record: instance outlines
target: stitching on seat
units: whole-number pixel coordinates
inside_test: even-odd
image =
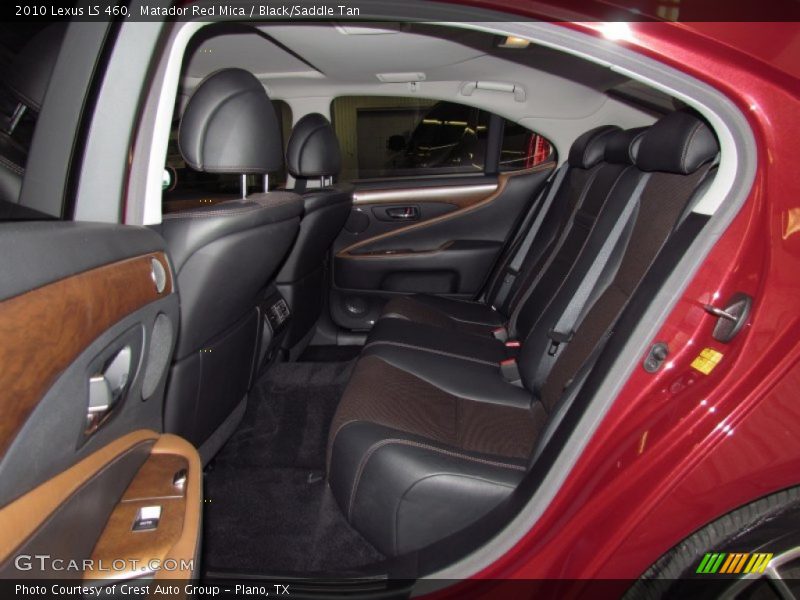
[[[367,451],[359,464],[353,484],[348,504],[348,521],[352,521],[352,511],[361,477],[368,461],[377,450],[383,447],[393,444],[410,446],[439,453],[451,457],[465,460],[489,466],[512,469],[518,471],[526,471],[525,466],[479,458],[410,440],[391,438],[392,439],[382,440],[372,445]]]
[[[497,362],[488,361],[448,352],[400,342],[378,340],[369,343],[364,346],[363,350],[376,345],[388,345],[406,348],[413,349],[445,356],[490,366],[497,366]]]
[[[4,164],[8,168],[14,172],[19,175],[24,175],[25,170],[20,166],[3,156],[0,156],[0,163]]]

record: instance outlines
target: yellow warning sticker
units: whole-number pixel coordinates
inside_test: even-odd
[[[691,367],[704,374],[709,375],[719,363],[723,357],[723,354],[711,348],[704,348],[691,364]]]

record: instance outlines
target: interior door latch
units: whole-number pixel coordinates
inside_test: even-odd
[[[746,323],[752,306],[752,298],[744,293],[735,293],[727,302],[722,309],[709,304],[704,305],[704,309],[710,314],[714,316],[718,319],[711,336],[716,340],[725,343],[732,340],[742,329]]]
[[[100,372],[90,377],[89,382],[89,394],[85,434],[90,434],[94,432],[117,404],[127,385],[130,373],[132,360],[132,349],[127,345],[119,350]]]

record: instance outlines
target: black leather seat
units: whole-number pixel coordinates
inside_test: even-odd
[[[293,191],[302,194],[304,211],[297,240],[276,278],[278,289],[290,305],[292,317],[281,345],[294,357],[301,352],[313,334],[315,325],[321,313],[325,295],[325,278],[327,253],[348,217],[352,203],[353,187],[346,184],[331,185],[333,178],[339,174],[341,163],[339,144],[328,120],[319,113],[304,115],[295,125],[289,140],[286,154],[287,170],[297,180]],[[320,188],[309,188],[308,184],[311,179],[319,179]]]
[[[571,238],[581,240],[579,252],[567,252],[571,263],[545,272],[566,272],[566,277],[531,283],[542,302],[523,302],[523,334],[515,351],[516,377],[498,363],[474,334],[442,325],[438,348],[407,344],[374,344],[363,351],[331,423],[328,450],[328,479],[334,495],[350,523],[385,555],[394,556],[414,551],[445,538],[472,523],[510,497],[552,435],[628,305],[654,261],[714,171],[713,162],[719,147],[712,131],[699,117],[683,110],[663,117],[642,135],[639,131],[611,134],[604,150],[605,162],[620,167],[602,167],[612,185],[603,184],[600,170],[584,190],[580,210],[572,210],[570,230],[591,229],[587,236],[567,233],[550,253],[554,262],[563,258]],[[582,293],[577,292],[583,281],[593,281],[571,332],[552,350],[554,327]],[[584,212],[598,201],[603,207],[592,225]],[[597,278],[589,277],[593,263],[604,267]],[[476,342],[464,343],[470,334]]]
[[[258,332],[257,303],[297,235],[302,209],[301,197],[289,191],[257,194],[164,215],[160,230],[168,244],[181,300],[181,324],[165,403],[165,428],[192,441],[206,461],[216,452],[241,419],[253,372]],[[179,144],[185,163],[197,170],[212,173],[266,174],[283,167],[279,122],[263,86],[252,74],[240,69],[224,69],[209,76],[198,87],[188,102],[180,125]]]

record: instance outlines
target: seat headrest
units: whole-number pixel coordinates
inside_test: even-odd
[[[58,23],[46,27],[30,39],[14,59],[8,71],[7,84],[11,91],[19,101],[39,113],[57,59],[66,30],[66,23]]]
[[[242,69],[231,68],[218,71],[210,75],[200,83],[188,101],[181,120],[179,131],[179,148],[184,159],[194,170],[217,173],[263,174],[278,170],[283,166],[280,125],[271,102],[264,88],[254,75]]]
[[[635,164],[640,144],[649,127],[640,127],[612,133],[607,139],[604,156],[605,161],[611,163],[632,165]]]
[[[719,146],[713,131],[701,118],[688,111],[682,110],[668,114],[657,121],[644,136],[640,144],[636,162],[638,167],[645,171],[657,171],[681,174],[690,174],[706,163],[714,159],[719,151]]]
[[[588,169],[594,166],[604,158],[605,146],[609,135],[622,129],[616,126],[608,125],[606,126],[601,126],[586,132],[577,138],[573,143],[569,152],[568,161],[570,166],[579,168]]]
[[[288,142],[286,155],[287,169],[295,178],[306,178],[338,175],[341,168],[341,158],[339,144],[330,122],[322,115],[318,113],[312,113],[304,116],[295,124]]]

